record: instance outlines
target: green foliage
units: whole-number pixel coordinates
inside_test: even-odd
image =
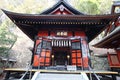
[[[101,0],[70,0],[72,1],[71,4],[72,2],[75,7],[76,8],[80,11],[84,13],[92,15],[99,14],[105,14],[110,13],[112,2],[112,0],[105,0],[107,1]]]
[[[95,14],[98,13],[98,8],[97,4],[91,1],[83,1],[80,3],[81,6],[78,8],[83,12],[91,14]],[[83,3],[85,5],[82,5]]]
[[[33,13],[31,14],[38,13],[39,15],[40,12],[48,8],[53,5],[54,5],[56,0],[11,0],[6,3],[6,0],[1,0],[3,1],[0,1],[1,4],[2,2],[3,6],[0,5],[0,7],[14,12],[25,13],[31,13],[29,14]]]
[[[8,48],[6,47],[0,47],[0,56],[6,56],[7,55],[6,50],[8,50]]]
[[[0,14],[2,15],[4,19],[2,20],[1,18],[0,22],[1,20],[0,29],[0,56],[2,56],[7,57],[9,50],[14,42],[15,42],[16,38],[16,36],[9,30],[12,29],[14,25],[13,24],[9,19],[4,16],[4,14]]]
[[[0,43],[1,41],[0,45],[8,45],[13,41],[9,38],[12,37],[12,33],[7,30],[6,27],[5,28],[3,24],[4,24],[3,22],[2,25],[0,27]]]
[[[7,29],[9,28],[5,26],[6,22],[3,22],[0,26],[0,55],[3,56],[7,55],[8,50],[14,42],[16,39],[15,40],[16,36]]]

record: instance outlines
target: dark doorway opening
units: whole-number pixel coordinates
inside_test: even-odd
[[[58,65],[67,65],[67,53],[63,51],[57,51],[59,52],[55,52],[54,54],[55,58],[54,56],[55,64]]]
[[[71,63],[70,64],[71,60],[70,58],[71,58],[70,52],[70,48],[68,47],[53,47],[52,50],[52,61],[51,61],[53,66],[60,65],[70,65]]]

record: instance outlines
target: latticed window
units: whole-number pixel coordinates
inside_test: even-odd
[[[51,49],[51,43],[47,41],[43,41],[42,45],[43,43],[42,48],[47,49]]]
[[[51,41],[45,40],[43,40],[42,43],[41,51],[40,56],[40,66],[49,66],[51,62],[50,63],[51,55]]]
[[[42,43],[38,44],[36,52],[36,54],[40,54],[41,50],[41,44]]]
[[[51,57],[50,59],[51,53],[51,51],[50,50],[42,49],[40,56],[40,65],[43,66],[49,66],[50,65],[50,61]]]
[[[73,42],[72,45],[72,49],[80,49],[80,42]]]
[[[72,61],[72,65],[81,66],[82,66],[82,59],[81,46],[80,40],[72,40],[71,43],[72,52],[71,57]]]
[[[82,57],[81,59],[82,55],[81,57],[81,51],[79,50],[72,50],[72,65],[74,65],[81,66],[82,64],[81,65],[82,61]]]

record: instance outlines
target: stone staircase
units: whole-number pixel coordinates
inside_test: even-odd
[[[62,73],[64,74],[60,73],[45,73],[35,72],[35,73],[31,80],[89,80],[86,74],[84,73],[78,74],[74,74]]]

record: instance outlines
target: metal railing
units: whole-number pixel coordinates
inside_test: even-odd
[[[90,74],[94,73],[92,74],[98,79],[96,80],[100,80],[100,78],[98,76],[90,66],[88,65],[89,66],[89,70],[92,71]],[[91,76],[90,75],[90,80],[92,80]]]
[[[23,80],[24,78],[31,69],[32,71],[32,65],[29,65],[28,68],[21,78],[18,80]],[[31,78],[31,72],[29,78],[30,80]]]

